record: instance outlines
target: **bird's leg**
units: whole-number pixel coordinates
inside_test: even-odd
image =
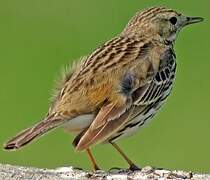
[[[140,168],[133,163],[125,154],[116,143],[112,142],[109,143],[122,155],[122,156],[127,162],[130,166],[130,168],[129,169],[133,171],[138,170],[140,170]]]
[[[87,154],[92,164],[94,171],[99,170],[100,170],[100,169],[97,164],[89,148],[87,149],[86,150]]]

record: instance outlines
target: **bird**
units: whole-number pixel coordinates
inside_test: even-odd
[[[116,141],[132,135],[139,131],[158,111],[171,93],[176,73],[176,55],[174,49],[174,44],[181,29],[185,26],[203,21],[203,17],[190,17],[171,9],[163,7],[151,7],[136,13],[121,32],[115,37],[104,43],[88,55],[77,62],[66,72],[59,84],[48,111],[47,115],[35,125],[21,132],[4,144],[4,149],[9,150],[18,149],[29,143],[33,140],[59,127],[64,128],[67,132],[76,134],[72,144],[77,151],[85,151],[89,157],[93,170],[98,170],[100,169],[90,149],[95,145],[104,143],[111,144],[127,162],[130,170],[137,170],[141,169],[121,150]]]

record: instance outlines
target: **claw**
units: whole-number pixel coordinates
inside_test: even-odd
[[[141,171],[141,168],[140,168],[134,164],[130,165],[130,166],[129,170],[134,171]]]

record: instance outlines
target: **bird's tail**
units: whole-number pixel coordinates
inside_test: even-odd
[[[21,132],[13,138],[7,142],[4,146],[4,149],[9,150],[18,149],[25,145],[29,143],[36,138],[57,127],[64,123],[65,121],[65,120],[59,117],[54,116],[56,115],[50,115],[52,116],[48,116],[44,119],[32,127],[25,130]]]

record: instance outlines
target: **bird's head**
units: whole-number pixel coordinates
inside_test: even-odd
[[[154,7],[149,9],[148,9],[138,13],[132,18],[122,33],[122,34],[127,35],[131,34],[141,35],[139,36],[146,35],[157,36],[163,40],[165,40],[173,43],[176,39],[177,35],[181,29],[187,25],[200,22],[204,20],[200,17],[191,17],[185,16],[171,9],[167,9],[162,7]]]

